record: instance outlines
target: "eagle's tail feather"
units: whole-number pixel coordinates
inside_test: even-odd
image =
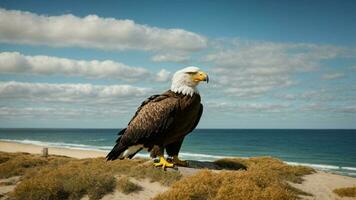
[[[107,160],[112,160],[128,158],[130,159],[134,157],[137,153],[143,149],[143,145],[141,144],[136,144],[130,145],[126,144],[121,141],[122,137],[124,134],[126,130],[126,129],[127,128],[123,129],[118,133],[119,136],[117,140],[116,139],[116,144],[109,154],[106,157]]]
[[[120,155],[124,154],[122,153],[127,150],[127,147],[123,147],[123,146],[119,144],[121,143],[117,143],[111,151],[106,157],[107,160],[114,160],[118,158],[121,159],[125,158]]]
[[[140,151],[144,148],[141,147],[139,148],[134,152],[132,154],[128,155],[128,158],[131,159]]]
[[[116,141],[116,144],[110,152],[106,157],[107,160],[114,160],[120,158],[118,159],[122,159],[125,157],[122,157],[123,152],[127,150],[127,147],[121,144],[120,145],[120,141],[122,137],[126,130],[126,128],[124,128],[118,133],[118,137]]]

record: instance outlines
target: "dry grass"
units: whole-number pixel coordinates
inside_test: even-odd
[[[13,196],[19,200],[26,199],[30,200],[53,199],[53,200],[60,199],[79,199],[87,193],[90,199],[99,199],[105,194],[113,191],[116,183],[113,175],[104,167],[99,163],[101,162],[94,159],[92,160],[84,160],[72,161],[55,168],[50,166],[48,167],[44,167],[36,172],[32,171],[31,173],[26,175],[23,181],[19,183],[15,189]]]
[[[226,200],[231,199],[242,200],[246,199],[255,200],[284,200],[297,199],[299,194],[306,194],[293,188],[287,184],[287,181],[298,182],[302,181],[301,175],[313,173],[315,171],[307,167],[291,166],[285,164],[279,160],[271,158],[263,157],[261,158],[239,159],[224,159],[214,162],[222,168],[237,169],[241,169],[241,166],[245,166],[248,170],[226,171],[216,172],[205,170],[193,176],[184,178],[172,185],[171,189],[166,192],[161,194],[154,198],[156,200],[198,200],[202,199],[215,200]]]
[[[11,158],[11,153],[6,153],[0,152],[0,164],[1,164],[7,161]]]
[[[126,177],[122,177],[117,180],[117,189],[121,192],[125,194],[128,194],[133,192],[137,192],[143,189],[142,188],[142,187],[132,182],[129,178],[125,176]]]
[[[21,181],[10,196],[15,199],[22,200],[69,199],[79,199],[86,195],[91,199],[99,199],[119,187],[120,182],[116,187],[116,180],[115,176],[120,175],[137,178],[148,178],[152,181],[157,181],[165,185],[169,185],[181,178],[180,172],[169,172],[154,168],[151,163],[149,166],[145,164],[147,160],[140,159],[128,160],[122,160],[107,162],[104,158],[84,159],[76,159],[60,156],[52,156],[45,158],[35,155],[20,153],[4,153],[0,152],[0,178],[6,178],[21,175]],[[124,192],[139,190],[138,186],[126,181]]]
[[[19,200],[72,199],[79,199],[86,195],[93,200],[100,198],[116,189],[126,193],[134,192],[139,190],[139,186],[131,182],[129,178],[116,180],[115,176],[124,176],[139,179],[148,178],[166,185],[173,184],[170,190],[157,196],[156,200],[162,199],[166,200],[211,199],[209,200],[240,199],[297,199],[297,195],[303,193],[288,185],[286,181],[302,182],[302,176],[315,172],[311,168],[285,165],[282,161],[268,157],[244,159],[222,159],[214,163],[222,168],[235,170],[215,172],[204,170],[195,175],[181,179],[180,172],[166,171],[152,167],[152,164],[143,159],[121,160],[106,162],[104,158],[86,159],[75,159],[66,157],[52,156],[46,159],[35,155],[19,153],[0,153],[0,177],[4,178],[21,175],[23,179],[17,185],[11,197]]]
[[[338,196],[343,197],[356,197],[356,187],[344,187],[346,188],[341,188],[335,189],[332,191],[338,195]]]
[[[45,158],[35,157],[34,156],[27,154],[17,154],[13,153],[11,154],[1,153],[0,156],[0,163],[1,161],[0,168],[0,178],[8,178],[14,176],[22,175],[29,169],[31,169],[39,166],[43,166],[47,164],[48,163]]]
[[[232,158],[222,159],[215,161],[215,164],[223,168],[234,169],[234,168],[241,169],[241,166],[245,166],[249,171],[254,170],[267,170],[271,171],[281,178],[285,180],[290,181],[296,183],[300,183],[303,181],[302,176],[316,172],[312,168],[301,166],[291,166],[284,163],[280,160],[275,158],[269,157],[255,157],[247,159],[239,158]]]
[[[7,178],[15,176],[23,175],[26,173],[30,171],[36,171],[38,167],[39,168],[46,166],[53,166],[53,167],[61,165],[74,159],[70,158],[61,156],[51,156],[47,158],[41,157],[40,156],[26,153],[8,153],[0,152],[0,178]]]

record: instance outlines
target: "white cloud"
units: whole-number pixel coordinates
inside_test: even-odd
[[[280,112],[284,112],[290,109],[292,107],[288,104],[284,103],[261,103],[257,102],[243,103],[238,103],[238,104],[230,102],[229,102],[208,101],[207,104],[208,109],[211,109],[222,112],[245,113],[261,113]]]
[[[280,104],[262,103],[245,103],[247,104],[242,104],[238,105],[238,111],[251,112],[279,112],[286,111],[290,106],[287,104]]]
[[[101,61],[95,60],[77,60],[64,58],[44,56],[41,55],[37,56],[26,56],[16,52],[2,52],[0,55],[0,73],[22,73],[44,75],[52,75],[56,74],[72,76],[80,76],[90,78],[106,78],[119,80],[132,81],[143,80],[150,76],[156,77],[156,75],[152,74],[146,69],[137,67],[130,67],[121,63],[108,60]]]
[[[164,69],[161,70],[157,73],[155,81],[160,82],[168,82],[166,81],[170,80],[171,76],[171,73],[168,71]]]
[[[231,96],[245,98],[254,98],[266,93],[276,88],[281,88],[290,86],[296,84],[296,82],[292,80],[287,76],[264,76],[252,75],[234,74],[237,72],[231,72],[231,74],[225,74],[219,75],[217,82],[220,84],[219,89]]]
[[[300,108],[302,110],[300,111],[311,112],[317,112],[334,113],[338,113],[355,114],[356,112],[356,106],[352,105],[341,105],[333,106],[324,104],[316,103],[313,103],[304,105]]]
[[[19,120],[25,118],[36,121],[41,120],[53,120],[64,121],[72,119],[78,121],[90,119],[109,121],[115,122],[113,119],[124,120],[119,122],[122,126],[131,118],[142,101],[157,92],[150,88],[136,87],[128,85],[103,85],[81,84],[66,84],[17,82],[12,81],[8,82],[0,82],[0,119]]]
[[[226,44],[217,44],[215,51],[209,54],[205,57],[205,61],[215,63],[212,71],[217,77],[216,79],[222,90],[228,95],[248,98],[260,96],[274,89],[286,87],[297,84],[297,81],[293,80],[292,75],[298,73],[308,72],[318,70],[321,61],[335,58],[344,54],[346,50],[345,49],[332,46],[322,46],[310,44],[287,44],[267,42],[255,42],[247,41],[233,40]]]
[[[80,118],[81,119],[91,117],[95,117],[95,119],[103,118],[107,119],[108,117],[119,116],[123,114],[128,114],[126,110],[122,110],[125,108],[121,107],[119,109],[115,108],[100,107],[100,109],[95,107],[89,108],[69,108],[47,107],[8,107],[0,107],[0,118],[5,119],[16,119],[27,118],[31,119],[36,118],[37,120],[50,119],[54,118],[64,120],[71,120]]]
[[[153,89],[136,87],[128,85],[103,85],[81,84],[63,84],[43,83],[39,83],[17,82],[11,81],[9,82],[0,82],[0,100],[23,101],[29,102],[31,100],[37,103],[44,102],[55,102],[74,103],[78,102],[89,103],[95,103],[99,102],[108,103],[121,103],[122,100],[131,100],[139,98],[141,100],[149,96],[153,91]]]
[[[43,118],[43,117],[56,116],[60,115],[61,116],[65,115],[66,116],[74,116],[79,117],[84,113],[80,112],[79,111],[78,113],[79,109],[75,109],[58,108],[38,107],[39,108],[33,107],[25,107],[21,108],[17,107],[0,107],[0,117],[3,118],[11,118],[24,117],[28,117],[32,118],[37,116]]]
[[[293,101],[297,100],[310,101],[314,101],[316,100],[320,102],[321,101],[330,101],[334,99],[334,95],[335,91],[325,90],[322,89],[318,90],[312,90],[300,92],[290,93],[285,93],[273,95],[276,97],[280,99],[289,100],[293,100]]]
[[[170,62],[183,63],[187,63],[190,59],[190,57],[186,54],[178,53],[178,52],[176,53],[172,53],[158,54],[152,57],[151,60],[155,62]]]
[[[123,20],[111,18],[102,18],[96,15],[90,15],[83,17],[79,17],[69,14],[57,16],[52,16],[38,15],[34,13],[12,10],[0,9],[0,42],[23,44],[38,45],[45,45],[57,47],[75,47],[92,48],[110,50],[126,50],[163,51],[170,50],[188,52],[200,50],[207,47],[207,40],[204,36],[181,29],[166,29],[138,24],[131,20]]]
[[[344,73],[336,72],[332,73],[327,73],[322,75],[321,78],[324,80],[333,80],[342,78],[346,75]]]

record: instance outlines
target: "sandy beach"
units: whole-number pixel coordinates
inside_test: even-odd
[[[323,172],[319,171],[313,174],[304,176],[304,180],[302,184],[291,183],[293,186],[313,195],[314,196],[302,196],[303,199],[315,199],[319,200],[332,199],[354,199],[352,198],[343,198],[339,197],[331,191],[337,188],[346,187],[352,187],[356,186],[356,178],[349,177]],[[61,148],[57,148],[49,147],[49,154],[54,155],[59,155],[77,158],[86,158],[103,157],[107,154],[105,152],[84,150],[71,149]],[[5,152],[25,152],[33,154],[40,154],[44,146],[40,146],[29,144],[23,144],[12,142],[6,142],[0,141],[0,151]],[[158,184],[152,185],[147,181],[142,181],[138,184],[142,185],[144,189],[139,193],[127,196],[128,199],[149,199],[159,193],[167,190],[167,187],[161,186]],[[184,176],[188,176],[196,173],[200,169],[186,168],[178,168]],[[115,194],[106,195],[104,199],[121,199],[125,196],[118,192],[113,193]],[[3,187],[0,191],[0,193],[8,192],[12,187]]]
[[[105,157],[107,153],[99,151],[83,150],[76,149],[60,148],[49,147],[49,154],[66,156],[76,158],[86,158]],[[25,152],[33,154],[40,154],[44,146],[41,146],[29,144],[24,144],[13,142],[6,142],[0,141],[0,151],[7,152]]]

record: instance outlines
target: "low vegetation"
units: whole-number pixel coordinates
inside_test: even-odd
[[[108,192],[112,192],[116,184],[114,176],[97,162],[95,160],[89,161],[72,161],[57,167],[48,166],[42,168],[37,171],[33,171],[29,174],[26,174],[24,180],[15,188],[14,197],[19,200],[31,199],[35,200],[48,199],[58,200],[63,199],[79,199],[87,193],[90,199],[99,199]]]
[[[306,194],[290,186],[287,181],[295,182],[297,183],[302,181],[301,176],[315,172],[311,168],[296,166],[291,166],[284,164],[281,160],[265,157],[261,158],[239,159],[222,159],[215,162],[220,168],[236,169],[240,169],[235,171],[220,171],[220,172],[205,170],[195,175],[184,178],[174,184],[168,191],[157,196],[154,200],[189,200],[193,199],[226,200],[230,199],[241,200],[249,199],[254,200],[271,200],[275,199],[282,200],[297,199],[299,194],[307,195]]]
[[[125,176],[120,178],[117,181],[117,189],[121,192],[125,194],[130,194],[128,193],[136,192],[142,190],[142,187],[137,184],[133,183],[128,177]]]
[[[356,197],[356,186],[355,187],[351,187],[339,188],[332,191],[338,195],[338,196],[343,197]]]
[[[106,194],[118,190],[123,193],[128,194],[134,192],[138,192],[143,188],[131,181],[132,178],[139,179],[149,179],[167,186],[173,185],[168,191],[156,196],[154,200],[185,200],[192,199],[196,200],[205,199],[213,200],[242,199],[260,200],[269,199],[297,199],[299,194],[306,194],[290,186],[288,182],[301,183],[303,175],[313,173],[314,169],[298,166],[290,166],[277,159],[266,157],[243,159],[238,158],[217,160],[214,164],[219,168],[224,170],[203,170],[192,176],[181,178],[180,172],[172,171],[165,171],[155,168],[146,159],[120,160],[107,162],[104,158],[84,159],[77,159],[60,156],[52,156],[45,158],[35,155],[20,153],[0,153],[0,178],[7,178],[15,176],[21,176],[20,182],[16,185],[15,190],[9,195],[10,199],[25,200],[44,200],[51,199],[55,200],[66,199],[75,200],[87,195],[92,200],[100,199]],[[344,188],[334,191],[340,195],[355,193],[355,188],[349,189]]]
[[[42,157],[35,155],[27,153],[8,153],[0,152],[0,178],[7,178],[15,176],[20,176],[26,174],[27,172],[34,171],[42,167],[49,166],[55,167],[66,163],[74,159],[68,157],[62,156],[51,156],[47,158]]]
[[[117,181],[115,177],[122,175],[139,179],[144,178],[148,178],[152,181],[156,181],[168,186],[182,177],[178,172],[164,171],[155,168],[151,165],[146,165],[147,160],[142,159],[122,160],[106,162],[104,158],[86,159],[76,159],[59,156],[52,156],[45,158],[35,155],[20,153],[0,153],[0,178],[6,178],[14,176],[22,176],[21,180],[17,185],[14,191],[10,194],[10,198],[21,200],[44,200],[51,199],[55,200],[70,199],[70,200],[81,199],[84,195],[88,195],[89,199],[93,200],[98,199],[118,188],[123,188],[123,192],[127,193],[140,190],[138,186],[128,180],[121,186],[122,180]]]
[[[302,176],[313,173],[316,171],[310,167],[300,166],[291,166],[286,164],[282,161],[278,159],[270,157],[254,157],[249,159],[239,158],[231,158],[221,159],[214,162],[216,164],[221,167],[225,169],[247,169],[250,171],[257,170],[261,170],[270,171],[278,176],[282,179],[288,181],[296,183],[300,183],[303,181]]]

